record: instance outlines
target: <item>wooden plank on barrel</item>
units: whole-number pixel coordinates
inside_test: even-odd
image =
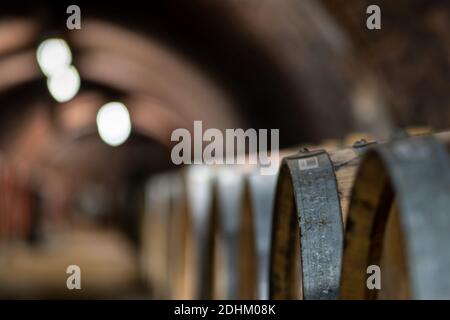
[[[444,275],[450,267],[450,256],[448,252],[450,221],[450,166],[447,152],[442,144],[430,135],[398,140],[386,145],[380,145],[367,153],[358,172],[352,197],[346,233],[341,286],[341,299],[362,299],[382,297],[387,295],[376,290],[369,290],[366,285],[367,276],[366,271],[369,265],[382,265],[388,275],[393,273],[393,268],[402,269],[400,261],[393,259],[388,247],[393,244],[387,242],[386,230],[396,227],[388,226],[395,197],[397,204],[399,222],[396,228],[403,236],[403,250],[396,248],[395,252],[404,252],[406,265],[407,285],[399,283],[399,292],[389,292],[389,297],[404,297],[406,292],[412,299],[443,299],[450,298],[450,279]],[[396,286],[391,284],[390,289]]]

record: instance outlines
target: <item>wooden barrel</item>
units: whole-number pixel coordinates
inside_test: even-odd
[[[270,299],[337,299],[339,294],[340,274],[344,232],[344,223],[354,178],[361,156],[372,144],[362,140],[357,142],[351,147],[336,150],[333,146],[326,148],[302,149],[296,154],[283,159],[279,173],[273,217],[271,254],[270,261]]]
[[[170,174],[169,178],[171,182],[170,193],[170,216],[168,220],[167,235],[164,239],[167,243],[167,248],[168,265],[166,270],[169,280],[167,284],[169,292],[169,299],[182,300],[195,298],[194,287],[193,281],[196,275],[193,264],[193,259],[192,255],[195,251],[192,249],[193,229],[191,225],[192,221],[188,207],[187,183],[185,175],[186,170],[179,170]]]
[[[215,220],[213,214],[213,190],[214,172],[208,166],[198,165],[193,165],[176,172],[159,174],[150,179],[147,185],[146,208],[142,225],[142,237],[141,250],[143,277],[145,281],[151,289],[153,298],[164,299],[207,299],[212,297],[212,260],[214,245],[214,230]]]
[[[283,151],[280,156],[285,156],[279,174],[269,176],[261,175],[258,166],[243,165],[221,166],[188,166],[180,172],[157,176],[149,185],[148,202],[152,208],[148,210],[151,218],[147,220],[147,235],[152,237],[147,249],[151,282],[155,288],[154,296],[178,299],[213,298],[226,299],[265,299],[269,297],[276,299],[335,299],[339,297],[344,232],[352,188],[361,156],[376,145],[359,139],[352,147],[337,148],[336,143],[327,143],[323,148],[310,146],[309,150],[303,149],[296,154],[291,150]],[[401,258],[400,249],[391,246],[383,259]],[[400,246],[399,232],[386,232],[386,236]],[[393,222],[388,224],[387,230],[398,230],[398,218],[392,218]],[[392,217],[399,216],[395,206],[391,206]],[[387,274],[386,279],[398,275],[393,271]],[[354,138],[369,137],[358,133]],[[441,135],[441,140],[448,139],[448,134]],[[384,297],[391,297],[386,289]]]
[[[249,199],[250,203],[247,207],[251,213],[251,217],[253,232],[256,261],[256,267],[252,272],[257,274],[256,292],[257,290],[256,298],[263,300],[268,299],[269,295],[269,262],[271,241],[272,223],[273,208],[275,196],[276,184],[278,173],[273,175],[262,175],[257,165],[249,172],[247,182]]]
[[[146,195],[144,215],[142,220],[141,241],[141,256],[142,274],[145,282],[148,286],[150,290],[152,298],[164,299],[170,297],[169,288],[169,246],[168,248],[170,233],[170,199],[171,195],[170,184],[170,179],[165,174],[159,174],[151,178],[147,184],[146,189]]]
[[[217,221],[213,207],[216,203],[213,199],[213,191],[215,174],[211,167],[204,165],[192,165],[184,169],[183,175],[186,200],[184,213],[186,222],[185,241],[186,258],[185,259],[185,299],[208,299],[212,298],[213,286],[213,273],[214,237]]]
[[[259,164],[216,166],[216,194],[218,218],[218,239],[216,243],[215,277],[217,285],[215,297],[223,299],[268,299],[268,281],[269,259],[273,205],[275,194],[275,189],[279,166],[279,158],[273,158],[275,168],[274,172],[265,171],[263,165]],[[255,153],[247,157],[258,162]]]
[[[188,222],[188,218],[186,214],[186,196],[182,176],[177,172],[172,172],[165,177],[169,182],[169,188],[170,202],[169,215],[166,221],[168,225],[166,229],[167,233],[163,240],[167,241],[167,267],[166,271],[168,275],[167,290],[169,299],[184,299],[188,297],[186,278],[186,273],[185,269],[187,256],[186,246],[187,236],[187,230],[186,226]]]
[[[362,162],[357,174],[349,212],[345,237],[340,294],[342,299],[450,299],[450,279],[447,275],[450,265],[450,255],[448,251],[450,223],[450,163],[445,146],[432,136],[422,136],[405,139],[399,139],[387,144],[377,146],[368,151]],[[376,266],[380,267],[381,290],[368,289],[368,266]]]
[[[215,255],[215,298],[224,299],[268,299],[268,259],[270,247],[270,239],[273,203],[277,173],[270,175],[262,175],[259,165],[233,165],[231,166],[216,166],[216,198],[217,203],[216,207],[218,219],[218,225]]]
[[[246,179],[245,166],[235,165],[225,166],[215,166],[214,207],[218,219],[217,222],[214,263],[214,298],[221,299],[252,299],[255,297],[254,292],[255,273],[247,272],[246,277],[243,276],[249,262],[253,264],[253,266],[249,268],[254,269],[254,259],[250,256],[255,252],[248,246],[252,243],[250,233],[252,231],[250,227],[251,223],[247,216],[248,211],[246,207],[245,182]]]

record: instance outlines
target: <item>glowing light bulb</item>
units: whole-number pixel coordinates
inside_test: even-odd
[[[55,100],[62,103],[70,100],[76,95],[79,90],[80,86],[80,77],[78,72],[75,67],[71,66],[59,70],[50,76],[47,81],[47,86],[50,93]]]
[[[102,140],[107,144],[111,146],[118,146],[124,143],[128,138],[131,132],[131,123],[130,116],[128,110],[125,105],[119,102],[111,102],[106,104],[100,108],[97,114],[97,126],[99,134]]]
[[[70,49],[68,45],[65,40],[59,39],[49,39],[42,42],[38,47],[36,56],[39,65],[42,71],[46,76],[50,76],[56,73],[62,69],[67,69],[70,65],[72,61],[72,55]]]

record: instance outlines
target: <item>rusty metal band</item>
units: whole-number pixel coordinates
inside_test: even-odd
[[[345,241],[342,278],[341,297],[348,299],[359,299],[376,298],[376,294],[366,288],[366,268],[373,264],[379,264],[381,245],[390,210],[395,198],[397,202],[400,226],[404,239],[411,299],[450,299],[450,278],[445,276],[450,268],[449,244],[450,240],[450,167],[448,155],[443,145],[432,137],[417,137],[398,140],[386,145],[380,145],[367,153],[357,175],[350,209]]]
[[[271,298],[291,299],[296,297],[289,290],[290,282],[294,279],[288,275],[293,265],[291,259],[294,255],[294,250],[300,251],[299,278],[300,295],[304,299],[338,299],[343,241],[343,224],[340,204],[335,175],[332,163],[326,151],[319,150],[312,152],[301,152],[294,156],[288,157],[283,160],[278,181],[274,215],[272,238],[270,281],[270,294]],[[293,247],[292,243],[295,239],[295,232],[299,232],[300,238],[300,247]]]

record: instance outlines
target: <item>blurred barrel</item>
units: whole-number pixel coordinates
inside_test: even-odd
[[[153,176],[147,183],[145,211],[142,223],[141,265],[143,279],[151,290],[153,298],[162,299],[205,299],[211,297],[212,285],[211,286],[213,243],[212,239],[213,229],[212,208],[213,202],[212,197],[213,177],[212,172],[207,166],[191,166],[175,172],[164,173]]]
[[[235,165],[225,166],[214,166],[215,173],[214,198],[215,203],[214,207],[217,217],[216,247],[214,259],[214,298],[221,299],[236,299],[243,298],[250,299],[254,298],[254,274],[247,274],[248,278],[243,278],[244,261],[253,262],[250,255],[255,251],[250,249],[245,257],[244,251],[249,243],[248,238],[246,240],[242,237],[244,229],[247,234],[252,231],[248,226],[249,220],[245,221],[245,216],[248,211],[244,207],[244,200],[245,182],[246,176],[242,166]]]
[[[254,271],[257,275],[257,293],[256,298],[265,300],[269,298],[269,261],[271,241],[273,207],[274,203],[277,178],[279,174],[271,175],[262,175],[259,170],[260,169],[257,165],[248,175],[248,181],[247,185],[249,189],[248,193],[250,198],[250,202],[249,207],[252,213],[251,217],[252,219],[253,232],[256,254],[256,268]]]
[[[273,204],[278,169],[271,174],[264,174],[261,165],[246,165],[216,166],[215,199],[217,203],[215,207],[218,213],[218,229],[215,254],[215,298],[226,299],[268,299],[268,274]]]
[[[344,228],[344,223],[354,178],[361,156],[372,144],[360,139],[351,147],[338,149],[334,146],[320,147],[312,149],[303,148],[297,154],[283,158],[279,173],[273,217],[271,254],[270,261],[270,299],[337,299],[339,292],[340,271],[343,246]]]
[[[214,206],[213,195],[214,172],[209,166],[203,165],[193,165],[185,168],[183,178],[186,198],[185,211],[187,221],[186,228],[186,253],[185,268],[186,294],[185,298],[190,299],[210,299],[212,296],[213,286],[212,282],[213,272],[214,238],[216,219],[214,215],[213,204]]]
[[[170,205],[171,198],[170,179],[168,175],[161,174],[151,178],[146,187],[146,191],[144,215],[142,220],[141,243],[141,260],[143,277],[151,292],[152,297],[162,299],[169,297],[169,274],[168,269],[170,264],[169,259],[170,219]]]
[[[270,239],[273,203],[277,172],[272,175],[262,175],[259,165],[217,165],[211,167],[214,177],[210,186],[214,192],[210,194],[212,203],[212,219],[209,227],[214,234],[214,239],[209,238],[213,247],[213,258],[211,262],[213,266],[213,292],[212,297],[218,299],[243,299],[268,298],[268,259],[270,248]]]
[[[169,220],[169,230],[167,239],[168,243],[168,251],[169,263],[167,272],[169,273],[170,299],[183,299],[192,298],[189,294],[188,281],[189,273],[188,275],[187,263],[189,260],[187,248],[190,241],[189,228],[188,230],[189,219],[187,209],[186,189],[184,183],[183,176],[178,172],[170,174],[171,186],[171,214]]]
[[[450,169],[449,158],[444,145],[431,135],[418,137],[398,139],[388,144],[376,146],[369,151],[362,162],[356,178],[348,218],[344,249],[340,295],[344,299],[450,299],[450,280],[447,274],[450,269],[450,257],[447,246],[450,242]],[[370,290],[368,284],[368,266],[380,266],[381,290]],[[438,135],[441,140],[449,135]]]
[[[254,295],[242,294],[243,286],[251,287],[248,279],[237,279],[242,261],[238,256],[243,253],[239,250],[251,242],[240,238],[247,232],[240,232],[242,215],[244,211],[244,176],[239,173],[238,166],[226,169],[215,166],[193,165],[176,172],[160,174],[152,178],[147,185],[146,207],[142,227],[142,264],[144,280],[151,287],[153,298],[194,299],[254,297]],[[255,273],[253,267],[247,274]]]
[[[234,165],[232,166],[216,166],[216,186],[215,184],[218,218],[218,228],[215,259],[215,278],[216,284],[215,297],[222,299],[268,299],[268,255],[270,247],[270,238],[275,180],[277,176],[276,172],[272,175],[262,175],[258,165]]]

